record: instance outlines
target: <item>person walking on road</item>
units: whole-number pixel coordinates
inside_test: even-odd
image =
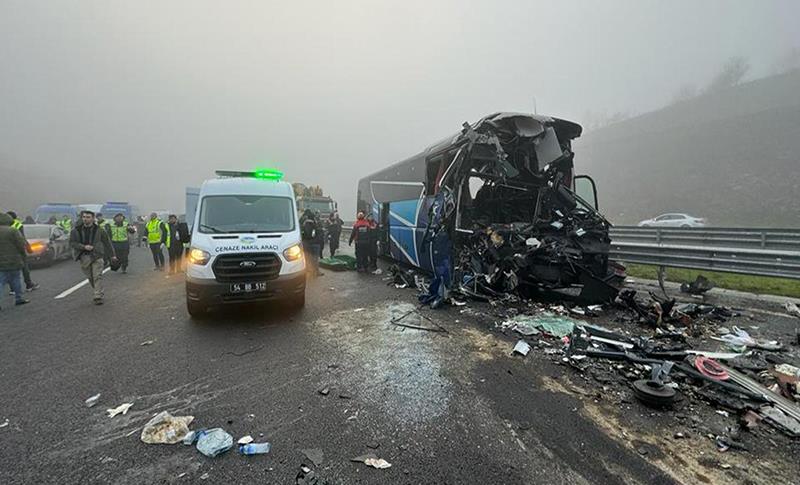
[[[168,216],[168,232],[167,243],[169,259],[169,274],[177,274],[181,269],[181,262],[183,251],[184,251],[183,244],[182,232],[176,215],[172,214]]]
[[[25,285],[27,291],[32,291],[37,289],[41,286],[33,282],[31,278],[29,265],[26,254],[23,259],[23,263],[22,274]],[[17,229],[20,233],[25,241],[26,253],[31,253],[31,248],[25,236],[24,229],[24,224],[18,219],[17,214],[13,211],[8,211],[7,213],[12,219],[12,223],[11,227]]]
[[[114,217],[113,222],[105,227],[110,237],[114,251],[120,264],[120,269],[123,274],[127,273],[127,268],[129,263],[130,243],[129,236],[135,233],[134,228],[130,226],[122,213],[117,213]]]
[[[355,240],[356,266],[358,272],[366,272],[369,264],[369,230],[370,224],[366,219],[364,213],[360,211],[357,215],[357,219],[353,226],[349,240],[350,247]]]
[[[9,284],[15,296],[15,304],[19,306],[30,302],[24,298],[22,288],[21,275],[26,255],[26,242],[20,231],[12,227],[13,219],[7,213],[0,213],[0,288],[4,288],[6,284]]]
[[[328,235],[330,256],[334,257],[336,251],[339,247],[342,229],[343,225],[343,221],[339,217],[338,212],[332,212],[329,217],[328,222]]]
[[[70,234],[70,246],[76,261],[80,262],[81,268],[93,288],[93,300],[95,305],[103,305],[104,292],[102,278],[106,260],[113,261],[117,260],[112,243],[107,231],[99,227],[92,211],[84,210],[81,214],[81,223]]]
[[[162,246],[170,247],[168,242],[169,233],[165,223],[158,218],[156,212],[150,213],[150,218],[145,227],[145,231],[147,239],[153,258],[155,265],[154,271],[164,271],[165,259],[162,250]]]

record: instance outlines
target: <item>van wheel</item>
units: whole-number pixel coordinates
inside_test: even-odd
[[[200,319],[204,317],[207,313],[207,307],[201,303],[193,301],[187,299],[187,310],[191,317],[195,319]]]

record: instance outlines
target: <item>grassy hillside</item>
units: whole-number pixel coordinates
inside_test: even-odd
[[[597,181],[602,211],[616,224],[630,224],[663,212],[685,212],[706,217],[713,225],[795,227],[800,225],[800,72],[795,72],[751,82],[713,94],[706,95],[588,133],[575,143],[579,171],[591,174]]]

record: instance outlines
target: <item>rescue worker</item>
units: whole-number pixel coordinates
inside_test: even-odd
[[[108,231],[107,226],[111,223],[107,220],[105,220],[103,214],[99,212],[97,212],[95,216],[96,220],[97,223],[99,227],[104,229],[104,230]]]
[[[377,259],[378,227],[377,223],[374,219],[373,213],[369,213],[366,217],[366,219],[369,223],[368,238],[369,249],[368,250],[368,270],[373,271],[377,270]]]
[[[168,216],[168,233],[167,244],[169,259],[169,274],[175,274],[181,270],[181,260],[184,249],[183,246],[183,240],[181,236],[181,232],[177,216],[173,214]]]
[[[106,225],[106,229],[110,236],[111,242],[120,265],[121,271],[123,274],[127,273],[127,269],[129,262],[130,244],[129,235],[136,233],[134,228],[130,226],[122,213],[118,213],[114,215],[113,223]]]
[[[25,239],[19,231],[11,226],[13,220],[7,213],[0,213],[0,288],[4,288],[6,284],[9,284],[15,297],[15,304],[19,306],[30,302],[24,298],[21,281],[21,272],[26,252]]]
[[[67,215],[65,214],[60,221],[59,221],[55,224],[57,225],[63,229],[65,233],[70,234],[72,230],[72,222],[71,218]]]
[[[89,281],[93,289],[93,300],[95,305],[103,305],[104,291],[102,281],[103,270],[106,264],[106,259],[113,261],[117,260],[108,232],[98,226],[92,211],[84,210],[81,214],[81,224],[70,232],[70,244],[76,261],[80,262],[81,268]]]
[[[151,212],[149,220],[145,226],[145,231],[149,247],[151,251],[155,265],[154,271],[164,271],[165,259],[162,250],[163,245],[169,246],[169,233],[165,223],[157,218],[157,213]]]
[[[318,268],[319,250],[319,233],[321,230],[315,216],[314,212],[310,209],[306,209],[300,221],[301,227],[301,237],[307,262],[308,262],[307,271],[316,276],[322,275]]]
[[[27,259],[27,254],[23,256],[23,261],[22,274],[27,292],[28,291],[32,291],[37,289],[41,286],[33,282],[31,278],[29,265]],[[7,213],[12,219],[12,223],[11,227],[19,231],[25,242],[26,253],[32,253],[31,248],[25,236],[23,222],[18,219],[17,214],[13,211],[8,211]]]
[[[352,228],[349,243],[350,247],[355,240],[356,265],[358,272],[366,272],[369,264],[369,222],[366,220],[363,212],[359,211],[357,215],[357,219]]]
[[[330,256],[334,258],[335,253],[339,246],[343,222],[339,217],[337,212],[333,212],[329,215],[328,224],[328,236]]]

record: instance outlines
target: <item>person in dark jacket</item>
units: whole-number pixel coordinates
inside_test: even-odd
[[[23,262],[22,274],[25,285],[27,291],[32,291],[37,289],[41,286],[31,280],[30,269],[26,254]],[[26,253],[30,253],[31,251],[31,247],[26,238],[24,230],[24,223],[18,219],[17,214],[13,211],[8,211],[7,213],[12,219],[12,227],[17,229],[21,234],[25,241],[26,249]]]
[[[178,231],[183,248],[183,254],[181,258],[182,262],[187,260],[190,249],[190,244],[191,236],[187,222],[181,222],[179,219],[178,226]],[[179,269],[180,271],[184,271],[182,265]]]
[[[369,224],[368,237],[368,270],[373,271],[377,270],[377,253],[378,235],[379,231],[377,223],[374,219],[372,212],[365,217]]]
[[[168,244],[169,266],[169,274],[175,274],[181,270],[181,261],[183,253],[183,241],[177,216],[173,214],[168,216],[168,227],[169,237],[167,238]]]
[[[357,216],[357,220],[353,226],[348,244],[351,245],[355,242],[356,264],[358,272],[366,272],[369,265],[369,231],[370,225],[363,212],[358,212]]]
[[[30,302],[24,298],[22,288],[21,273],[26,255],[26,242],[23,236],[17,229],[12,227],[13,220],[8,214],[0,213],[0,289],[4,288],[6,284],[9,284],[15,296],[15,301],[16,305],[22,305]]]
[[[322,274],[319,270],[318,266],[320,234],[322,230],[313,211],[307,208],[300,220],[301,228],[301,236],[307,263],[307,271],[314,276],[319,276]]]
[[[343,223],[338,214],[338,212],[332,212],[329,217],[328,222],[328,237],[330,256],[334,257],[336,251],[339,247]]]
[[[83,210],[81,214],[81,223],[70,232],[70,246],[76,261],[80,262],[81,268],[93,288],[93,300],[96,305],[102,305],[104,296],[102,277],[106,260],[113,261],[117,260],[108,232],[97,225],[93,211]]]

